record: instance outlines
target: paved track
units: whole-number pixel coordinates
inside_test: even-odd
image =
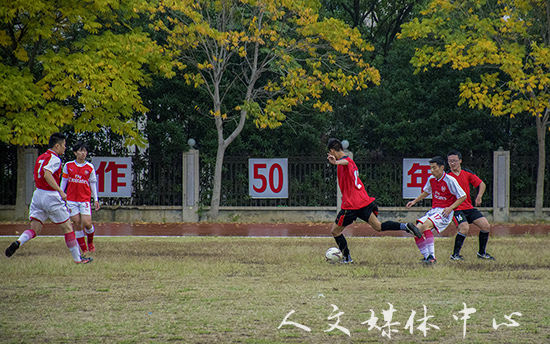
[[[167,224],[157,223],[95,223],[96,235],[101,236],[245,236],[268,237],[302,237],[306,236],[321,237],[330,237],[331,223],[283,223],[279,224],[261,223],[248,224],[230,223],[171,223]],[[500,236],[534,234],[541,234],[548,235],[550,231],[550,225],[535,225],[500,224],[492,226],[491,236]],[[378,233],[365,223],[356,223],[345,229],[345,235],[351,237],[363,237],[384,236],[413,237],[403,231]],[[29,227],[29,223],[18,223],[14,224],[0,223],[0,236],[17,236]],[[61,230],[55,224],[46,224],[43,229],[41,235],[61,235]],[[452,225],[440,234],[435,233],[435,236],[450,237],[456,235],[456,227]],[[475,226],[471,226],[470,235],[478,235],[478,231]]]

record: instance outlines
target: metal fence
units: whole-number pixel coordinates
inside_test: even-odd
[[[0,142],[0,205],[15,205],[16,201],[17,179],[17,150],[15,146],[8,146]]]
[[[285,199],[253,199],[248,194],[248,157],[225,157],[222,180],[220,206],[335,206],[337,202],[336,185],[336,166],[329,164],[325,157],[288,157],[289,198]],[[182,206],[182,161],[181,156],[168,162],[149,159],[145,156],[137,155],[133,157],[133,193],[131,198],[102,198],[102,203],[112,205],[141,205]],[[404,206],[408,200],[402,199],[402,157],[387,157],[374,159],[355,155],[354,159],[360,171],[360,176],[370,195],[376,197],[380,206]],[[510,207],[534,207],[535,201],[537,162],[535,158],[511,155]],[[2,149],[2,159],[0,159],[0,205],[15,205],[17,162],[15,149]],[[493,190],[493,158],[491,153],[484,157],[463,157],[463,167],[472,169],[488,186],[483,199],[483,206],[492,207]],[[210,205],[214,166],[201,160],[200,183],[200,200],[203,205]],[[548,165],[546,175],[544,207],[550,207],[550,167]],[[431,202],[426,199],[422,205],[429,206]],[[472,196],[476,195],[478,191],[472,190]]]
[[[222,175],[222,182],[220,206],[287,206],[291,207],[300,206],[336,206],[336,170],[325,158],[307,157],[288,157],[288,166],[289,197],[285,199],[254,199],[249,196],[248,173],[248,157],[225,157]],[[201,163],[201,186],[200,197],[203,204],[208,206],[213,184],[213,165]]]

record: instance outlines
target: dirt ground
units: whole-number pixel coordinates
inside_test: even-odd
[[[96,236],[243,236],[266,237],[329,237],[332,223],[279,223],[275,224],[269,223],[205,223],[95,223]],[[491,236],[502,236],[532,234],[540,234],[547,235],[550,231],[550,224],[496,224],[491,227]],[[385,236],[406,237],[412,236],[402,231],[394,232],[376,232],[368,224],[361,222],[353,224],[345,229],[346,236],[361,237]],[[28,223],[0,223],[0,236],[17,236],[30,227]],[[44,225],[41,235],[61,235],[61,231],[57,225],[49,223]],[[443,233],[434,233],[436,237],[450,237],[456,235],[456,227],[451,224]],[[475,226],[471,226],[469,235],[478,235],[479,229]]]

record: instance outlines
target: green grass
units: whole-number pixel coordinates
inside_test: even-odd
[[[0,257],[0,343],[333,343],[550,343],[550,236],[491,237],[488,251],[498,259],[492,262],[478,260],[475,256],[477,241],[475,237],[468,238],[462,251],[466,262],[449,261],[453,238],[436,238],[437,264],[431,268],[419,264],[420,256],[412,238],[347,238],[355,263],[348,265],[324,263],[324,251],[335,243],[331,238],[234,238],[222,237],[143,238],[135,237],[97,238],[93,264],[74,265],[62,237],[39,237],[22,246],[12,258]],[[388,330],[383,312],[388,310],[393,305],[392,330],[391,339],[382,336],[382,330]],[[512,317],[520,326],[493,328],[493,319],[499,324],[512,322],[504,318],[515,312],[522,313]],[[467,321],[465,338],[463,338],[463,305],[476,310]],[[294,310],[288,320],[308,327],[310,332],[289,324],[279,327],[287,315]],[[428,316],[426,337],[418,328],[424,315],[424,305]],[[380,329],[369,329],[368,321],[373,311]],[[415,312],[413,334],[405,327],[413,311]],[[350,337],[338,329],[327,332],[334,324],[349,329]],[[0,248],[6,248],[14,238],[1,237]]]

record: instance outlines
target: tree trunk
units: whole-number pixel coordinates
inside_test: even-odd
[[[15,214],[14,220],[25,220],[26,218],[28,208],[26,202],[26,163],[25,148],[22,146],[17,146],[17,182],[16,197]]]
[[[218,145],[218,149],[217,149],[214,179],[213,189],[211,202],[210,209],[208,213],[208,220],[214,220],[218,218],[220,201],[221,193],[221,189],[223,166],[223,162],[226,148],[223,143]]]
[[[536,116],[537,142],[538,140],[538,158],[537,181],[536,185],[535,208],[535,221],[539,221],[543,219],[543,214],[542,212],[544,196],[545,169],[546,161],[545,144],[546,134],[548,123],[548,119],[550,108],[547,108],[545,114],[542,116]]]
[[[240,114],[239,122],[236,128],[227,139],[223,139],[223,119],[218,117],[215,120],[218,133],[218,148],[216,158],[213,191],[210,209],[208,213],[208,220],[215,220],[218,218],[220,202],[222,177],[224,155],[227,148],[240,133],[242,132],[246,118],[247,111],[242,110]]]

